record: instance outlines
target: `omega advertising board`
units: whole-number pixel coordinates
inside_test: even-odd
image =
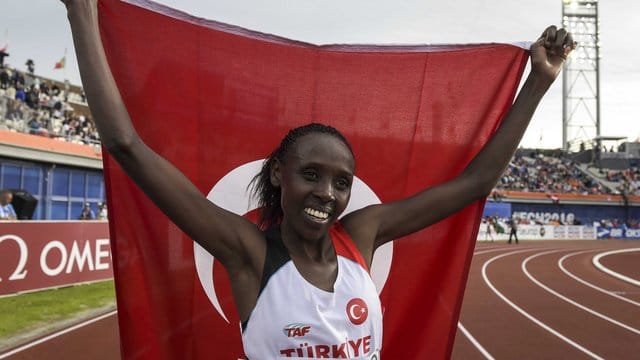
[[[97,221],[33,222],[0,222],[0,296],[11,295],[16,293],[109,279],[113,277],[108,225],[107,221]]]

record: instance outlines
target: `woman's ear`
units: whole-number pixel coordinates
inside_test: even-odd
[[[270,166],[270,180],[272,185],[277,188],[280,187],[281,183],[281,164],[279,160],[274,158]]]

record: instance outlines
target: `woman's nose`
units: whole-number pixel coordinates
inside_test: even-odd
[[[330,181],[318,181],[314,194],[323,201],[327,202],[336,200],[335,193],[335,189],[333,185]]]

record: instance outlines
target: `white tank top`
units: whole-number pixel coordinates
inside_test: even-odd
[[[299,358],[337,358],[379,360],[382,343],[382,313],[380,300],[361,254],[340,223],[336,223],[329,232],[337,255],[338,271],[333,293],[318,288],[306,281],[296,268],[281,240],[279,228],[273,228],[266,232],[267,252],[259,296],[247,322],[243,327],[242,338],[245,353],[249,360]]]

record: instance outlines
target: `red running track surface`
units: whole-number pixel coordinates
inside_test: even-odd
[[[478,243],[476,247],[462,309],[460,323],[452,355],[452,359],[552,359],[556,358],[579,359],[623,359],[638,358],[640,351],[640,288],[611,276],[596,268],[591,261],[594,256],[607,251],[634,248],[639,250],[605,256],[601,263],[616,272],[637,280],[640,261],[640,241],[525,241],[516,246],[502,243]],[[0,359],[119,359],[117,319],[112,315],[6,357],[0,353]]]

